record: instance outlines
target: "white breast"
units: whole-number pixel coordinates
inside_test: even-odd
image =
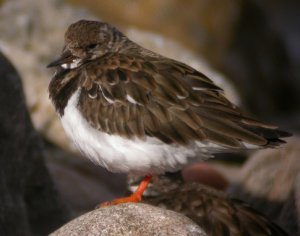
[[[160,173],[177,169],[188,163],[188,159],[200,154],[200,159],[206,159],[209,155],[205,149],[205,145],[197,142],[192,145],[184,147],[182,146],[168,145],[155,138],[148,137],[144,140],[138,139],[129,140],[116,135],[110,135],[92,128],[90,124],[83,117],[77,107],[80,90],[77,90],[70,99],[64,111],[64,115],[61,118],[63,126],[67,134],[81,151],[85,155],[94,162],[105,167],[111,171],[118,172],[129,172],[137,174],[147,174]],[[200,148],[201,152],[199,153]]]

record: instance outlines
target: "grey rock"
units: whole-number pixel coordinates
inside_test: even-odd
[[[41,140],[36,131],[34,130],[25,105],[25,101],[20,78],[15,69],[4,56],[0,52],[0,106],[1,110],[0,115],[0,235],[10,236],[44,235],[56,228],[68,220],[68,214],[53,184],[45,165],[43,158],[43,148]]]
[[[64,236],[68,235],[77,236],[94,236],[99,235],[103,236],[120,235],[128,236],[133,235],[154,236],[152,235],[177,236],[179,235],[184,236],[207,236],[201,228],[188,218],[178,213],[144,204],[131,204],[123,204],[107,207],[97,209],[81,216],[77,218],[51,234],[51,236]]]
[[[244,165],[238,178],[239,182],[231,186],[228,190],[229,194],[234,198],[247,202],[250,206],[259,211],[264,213],[265,216],[276,223],[291,235],[297,235],[299,227],[298,220],[297,208],[299,205],[299,199],[297,194],[298,188],[298,178],[300,171],[299,152],[300,154],[300,138],[296,136],[291,138],[287,139],[287,144],[278,149],[261,150],[252,155]]]
[[[274,202],[284,202],[293,191],[300,168],[299,156],[300,150],[300,138],[296,136],[293,137],[286,140],[287,144],[277,149],[268,149],[255,152],[248,160],[241,169],[237,184],[241,185],[249,193],[258,197],[267,199]]]

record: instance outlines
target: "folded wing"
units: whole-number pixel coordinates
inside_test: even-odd
[[[149,56],[142,58],[119,54],[107,54],[100,58],[86,63],[83,67],[79,67],[81,84],[83,88],[80,96],[79,105],[82,113],[92,126],[101,131],[128,138],[144,138],[148,136],[155,137],[166,143],[188,144],[194,141],[209,142],[230,148],[245,148],[245,143],[259,146],[275,146],[284,142],[279,138],[289,136],[287,132],[280,131],[274,126],[268,125],[245,116],[238,108],[224,97],[222,90],[203,74],[184,64],[170,59]]]

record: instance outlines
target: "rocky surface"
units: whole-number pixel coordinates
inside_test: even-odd
[[[276,222],[291,235],[297,235],[299,228],[298,224],[299,214],[296,209],[299,204],[299,198],[297,194],[299,193],[299,182],[300,164],[299,160],[300,146],[300,140],[298,136],[293,138],[289,138],[287,144],[281,148],[268,150],[263,150],[256,153],[248,160],[240,171],[236,178],[235,184],[230,187],[228,191],[232,197],[243,200],[248,203],[257,210],[262,212],[270,219]]]
[[[238,177],[236,183],[242,186],[248,193],[261,198],[265,198],[271,201],[285,201],[292,192],[296,184],[297,177],[300,172],[300,164],[299,160],[300,146],[300,137],[294,137],[286,140],[289,142],[280,148],[263,150],[257,152],[251,156],[241,169]]]
[[[175,236],[181,235],[184,236],[207,236],[202,229],[190,219],[182,215],[175,212],[144,204],[121,204],[119,205],[101,208],[85,214],[68,223],[50,235],[51,236],[65,236],[69,235],[78,236],[110,236],[117,235],[132,236],[137,235],[150,236],[154,235]]]
[[[26,106],[20,78],[16,71],[7,59],[0,52],[0,105],[1,109],[0,116],[0,199],[0,235],[10,236],[45,235],[65,222],[69,219],[69,215],[56,190],[51,179],[43,159],[44,155],[41,139],[34,129],[31,122]]]

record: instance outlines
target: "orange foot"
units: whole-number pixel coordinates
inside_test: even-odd
[[[137,202],[141,201],[142,196],[150,181],[152,176],[150,175],[146,175],[148,176],[145,176],[139,185],[136,191],[129,196],[128,197],[118,198],[111,201],[101,203],[98,207],[104,207],[112,205],[115,205],[123,203],[133,202]]]

